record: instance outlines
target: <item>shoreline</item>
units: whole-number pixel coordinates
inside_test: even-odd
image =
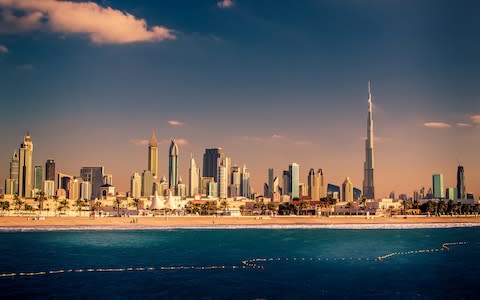
[[[401,217],[383,217],[371,218],[352,216],[318,217],[312,216],[287,216],[265,217],[253,217],[247,216],[237,217],[189,216],[125,217],[98,217],[94,219],[87,217],[48,217],[36,220],[29,217],[0,217],[0,232],[64,231],[98,231],[102,230],[106,231],[147,230],[188,230],[235,229],[409,229],[432,228],[453,228],[480,227],[480,217],[470,216],[460,216],[424,217],[415,216]]]

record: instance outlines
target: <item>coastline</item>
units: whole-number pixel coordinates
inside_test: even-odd
[[[410,216],[405,218],[401,217],[387,217],[369,218],[357,216],[316,217],[308,216],[251,217],[247,216],[238,217],[188,216],[174,216],[140,217],[136,218],[130,217],[98,217],[94,219],[87,217],[48,217],[38,220],[26,217],[13,217],[0,217],[0,232],[22,231],[48,231],[115,230],[161,230],[184,229],[315,229],[404,229],[439,228],[480,227],[480,217],[470,216],[456,216],[426,217]]]

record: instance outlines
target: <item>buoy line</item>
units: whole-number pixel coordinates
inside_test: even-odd
[[[206,271],[209,270],[218,270],[257,269],[263,270],[266,264],[283,263],[327,262],[360,261],[375,261],[382,262],[394,256],[441,252],[450,250],[451,246],[467,245],[467,242],[449,242],[442,244],[440,248],[422,249],[399,252],[392,252],[375,258],[363,257],[284,257],[259,258],[245,259],[238,265],[191,265],[169,266],[163,266],[112,268],[89,268],[67,269],[61,269],[45,271],[31,272],[18,272],[0,273],[0,278],[32,277],[36,277],[69,273],[108,273],[131,272],[175,271],[186,270]]]

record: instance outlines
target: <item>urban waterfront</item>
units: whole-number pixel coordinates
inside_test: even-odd
[[[326,229],[282,229],[176,230],[25,232],[1,232],[0,273],[21,273],[25,275],[0,277],[3,298],[16,298],[70,297],[77,298],[91,297],[114,298],[176,298],[303,299],[320,298],[433,299],[437,298],[475,299],[480,270],[477,258],[480,253],[480,228],[390,230]],[[446,243],[463,243],[448,246],[448,250],[441,247]],[[398,254],[387,258],[388,253]]]

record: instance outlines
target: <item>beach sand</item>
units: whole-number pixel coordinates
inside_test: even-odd
[[[127,229],[144,228],[159,228],[232,227],[269,227],[294,226],[308,227],[325,226],[330,225],[334,226],[341,225],[392,225],[396,227],[404,225],[408,227],[416,224],[421,226],[421,224],[441,227],[455,224],[460,225],[464,224],[467,226],[480,226],[480,217],[470,216],[454,216],[432,217],[421,216],[397,217],[383,217],[349,216],[322,217],[304,216],[249,217],[251,216],[234,217],[192,216],[172,216],[140,217],[136,218],[132,217],[97,217],[94,219],[87,217],[47,217],[43,220],[34,220],[25,216],[19,217],[5,216],[0,218],[0,229],[8,229],[23,228],[30,229],[53,228],[60,227],[64,229],[83,227],[114,229],[117,228]],[[139,222],[133,223],[134,218]]]

